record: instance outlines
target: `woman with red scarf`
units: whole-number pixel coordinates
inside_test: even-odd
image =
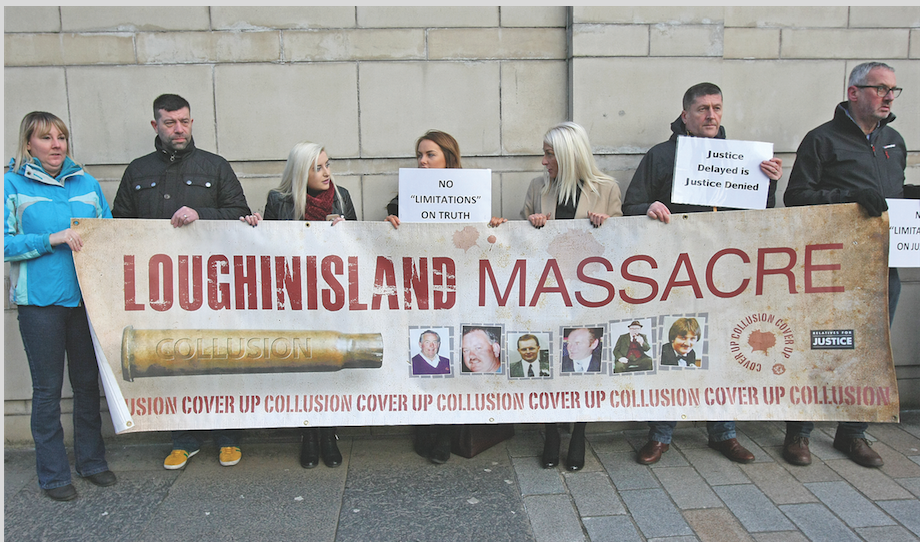
[[[332,221],[334,225],[343,220],[356,220],[356,212],[350,195],[346,189],[335,185],[330,169],[330,161],[322,145],[305,141],[297,144],[290,152],[282,177],[281,185],[269,192],[264,212],[264,220]],[[338,467],[343,459],[337,445],[336,427],[311,427],[303,429],[300,463],[303,468],[312,468],[318,465],[320,454],[327,467]],[[257,224],[260,217],[257,213],[241,219],[253,225]]]

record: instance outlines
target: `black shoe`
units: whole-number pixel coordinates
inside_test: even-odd
[[[92,475],[85,477],[88,481],[94,484],[101,487],[106,487],[111,486],[117,483],[117,479],[114,473],[108,470]]]
[[[418,455],[427,459],[431,453],[431,449],[434,443],[436,434],[436,426],[419,426],[416,431],[414,446],[414,450]]]
[[[571,471],[576,471],[580,470],[584,467],[585,457],[585,422],[579,422],[575,424],[569,444],[567,459],[567,469]]]
[[[58,501],[69,501],[74,499],[78,496],[72,484],[68,484],[57,488],[43,490],[50,499]]]
[[[555,423],[547,423],[545,426],[546,433],[542,458],[542,464],[543,468],[547,469],[556,467],[559,463],[560,439],[558,429]]]
[[[340,466],[343,462],[343,458],[337,446],[336,427],[325,427],[320,429],[320,449],[323,460],[326,466],[332,468]]]
[[[300,463],[302,467],[308,469],[316,467],[319,462],[319,453],[318,436],[319,430],[316,428],[304,428],[300,456]]]
[[[433,464],[441,464],[445,463],[450,459],[451,453],[451,425],[438,425],[436,432],[436,439],[430,450],[429,459]]]

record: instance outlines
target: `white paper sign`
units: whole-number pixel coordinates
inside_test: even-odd
[[[920,200],[886,199],[889,209],[889,267],[920,267]]]
[[[399,217],[401,222],[488,222],[491,217],[491,204],[492,182],[490,169],[443,169],[399,168]]]
[[[671,202],[742,209],[766,209],[769,179],[760,169],[760,163],[773,157],[773,143],[679,136],[677,145]]]

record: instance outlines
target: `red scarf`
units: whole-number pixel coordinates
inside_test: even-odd
[[[309,221],[325,221],[327,216],[332,213],[333,201],[335,190],[334,184],[330,181],[329,188],[320,192],[316,197],[312,196],[308,193],[306,199],[306,206],[304,216],[304,220]]]

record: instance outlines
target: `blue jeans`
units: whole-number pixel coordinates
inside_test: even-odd
[[[18,309],[19,326],[30,369],[33,389],[31,423],[32,434],[36,449],[36,464],[39,484],[42,489],[53,489],[70,484],[72,480],[61,421],[61,399],[66,351],[69,377],[73,393],[73,414],[75,469],[80,476],[86,477],[108,470],[103,439],[101,434],[100,393],[98,382],[98,368],[84,307],[49,306],[45,307],[21,305]]]
[[[218,448],[239,446],[240,436],[241,430],[220,429],[222,430],[188,431],[172,431],[173,448],[190,452],[199,450],[200,446],[200,442],[199,435],[210,432],[214,432],[213,436]]]
[[[707,422],[707,430],[710,440],[718,442],[734,438],[736,438],[735,421],[722,421],[720,422]],[[648,422],[650,429],[648,439],[667,444],[671,442],[673,431],[677,424],[677,421],[657,421],[653,422]]]
[[[901,288],[898,271],[897,268],[889,268],[888,283],[888,298],[889,324],[890,326],[893,322]],[[864,422],[839,422],[837,428],[837,433],[846,438],[865,438],[865,431],[868,427],[868,423]],[[809,438],[814,426],[814,422],[792,422],[786,421],[786,435],[799,436]]]

